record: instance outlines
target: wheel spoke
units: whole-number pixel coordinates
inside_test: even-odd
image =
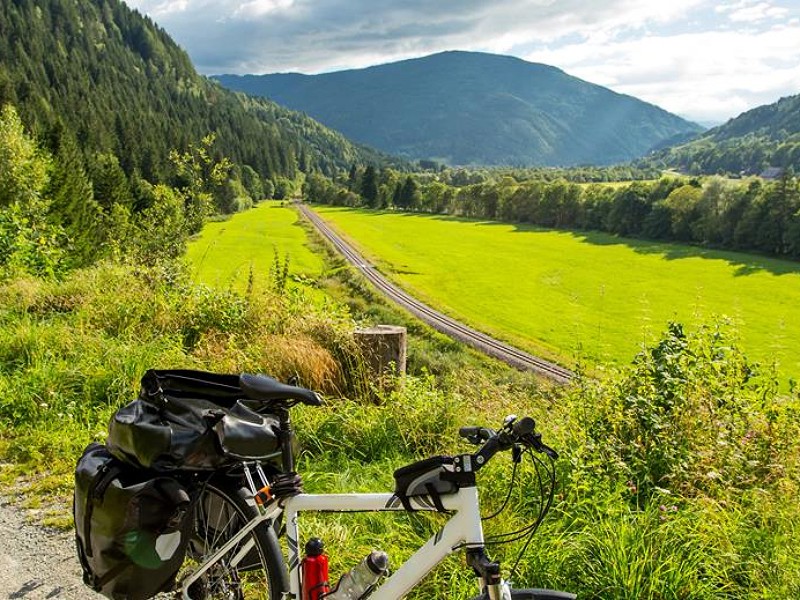
[[[256,528],[240,540],[188,588],[192,600],[243,600],[270,599],[271,582],[265,546],[261,539],[267,536],[267,532]],[[209,485],[196,505],[194,533],[187,555],[187,560],[178,580],[186,580],[197,567],[235,535],[255,514],[249,515],[244,513],[250,508],[239,498],[239,506],[225,493]],[[276,557],[270,556],[274,566]]]

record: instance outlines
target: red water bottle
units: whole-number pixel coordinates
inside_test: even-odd
[[[328,593],[330,590],[328,579],[328,558],[324,551],[324,546],[322,541],[318,538],[312,538],[305,544],[305,551],[306,555],[302,562],[302,600],[319,600],[322,595]]]

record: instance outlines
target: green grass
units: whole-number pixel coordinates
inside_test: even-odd
[[[781,397],[768,374],[754,377],[751,365],[714,326],[687,336],[676,326],[638,363],[563,387],[539,387],[475,367],[453,369],[443,386],[435,376],[409,377],[372,395],[340,397],[335,380],[346,376],[354,362],[350,319],[330,305],[318,307],[299,293],[240,294],[191,284],[174,271],[102,264],[53,282],[24,278],[0,283],[0,481],[6,494],[26,493],[24,504],[41,522],[68,528],[74,462],[89,440],[102,440],[113,409],[135,397],[139,379],[146,368],[200,368],[223,372],[266,372],[282,379],[297,373],[304,383],[327,394],[326,406],[292,410],[300,444],[299,469],[309,492],[391,490],[393,469],[425,456],[466,451],[469,447],[455,433],[467,423],[494,426],[508,413],[534,416],[546,441],[561,452],[554,507],[519,566],[518,583],[579,591],[581,600],[772,598],[800,598],[800,451],[800,397]],[[332,554],[332,573],[335,578],[376,546],[388,552],[395,567],[443,524],[441,515],[358,514],[312,517],[302,523],[304,534],[322,536]],[[521,466],[507,512],[484,525],[488,535],[517,530],[537,517],[539,493],[537,479],[527,458]],[[408,600],[466,600],[474,595],[474,583],[460,553],[435,570]],[[511,476],[509,456],[498,458],[479,474],[483,507],[487,514],[502,505]],[[489,549],[507,573],[525,541]]]
[[[323,270],[323,259],[306,246],[306,232],[296,224],[299,215],[290,207],[285,206],[283,202],[265,201],[247,212],[239,213],[224,221],[208,223],[196,239],[192,240],[188,246],[186,257],[195,279],[208,285],[242,291],[247,287],[251,269],[257,285],[266,282],[277,255],[280,264],[288,255],[290,275],[296,280],[315,279]]]
[[[741,253],[711,251],[695,247],[630,240],[599,233],[546,230],[528,226],[474,221],[446,217],[324,207],[317,207],[318,212],[352,240],[392,278],[420,298],[477,327],[543,355],[570,361],[578,355],[592,362],[626,362],[647,342],[651,342],[670,319],[696,325],[718,315],[729,316],[736,324],[748,355],[763,361],[777,360],[783,376],[800,376],[800,319],[795,318],[800,299],[800,264]]]

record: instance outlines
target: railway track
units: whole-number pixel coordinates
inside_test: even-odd
[[[559,383],[567,383],[575,376],[571,371],[553,363],[532,355],[471,328],[453,319],[417,300],[389,281],[378,271],[376,267],[367,261],[346,242],[323,220],[306,205],[298,203],[298,208],[302,215],[311,222],[324,238],[356,268],[360,271],[362,275],[390,300],[401,306],[433,328],[490,356],[500,360],[520,370],[532,371],[549,378]]]

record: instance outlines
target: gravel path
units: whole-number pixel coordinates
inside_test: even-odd
[[[72,532],[61,532],[25,522],[25,510],[0,499],[0,598],[33,600],[46,599],[73,600],[94,600],[103,598],[83,585]]]

